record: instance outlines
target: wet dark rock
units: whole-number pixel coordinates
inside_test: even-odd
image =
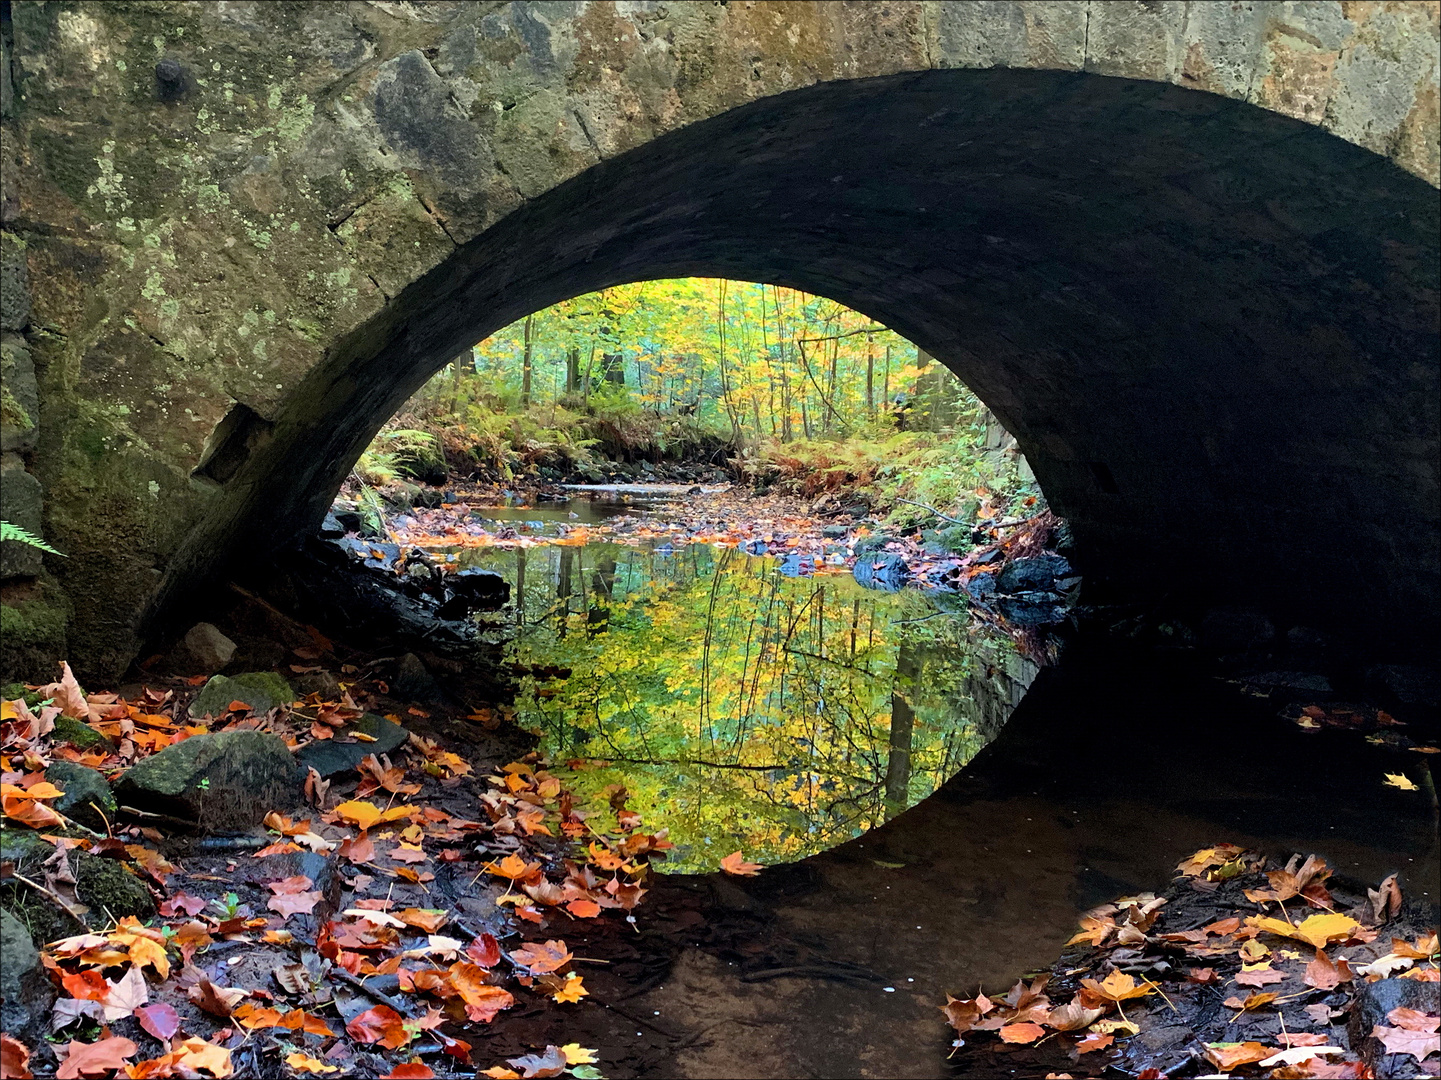
[[[41,967],[39,954],[31,937],[30,928],[8,910],[0,909],[0,986],[0,1029],[28,1045],[36,1045],[48,1032],[49,1014],[56,996],[55,988]]]
[[[1333,688],[1329,680],[1323,675],[1313,673],[1296,671],[1267,671],[1244,676],[1243,681],[1250,686],[1268,690],[1276,689],[1298,691],[1308,695],[1324,695],[1333,693]]]
[[[326,515],[317,534],[324,539],[336,539],[343,538],[347,532],[359,531],[361,525],[360,514],[348,511],[345,516],[351,521],[342,521],[340,515],[334,511]]]
[[[259,822],[269,810],[289,808],[298,798],[299,784],[295,759],[279,736],[254,730],[235,730],[192,736],[134,764],[115,785],[120,804],[177,817],[197,823],[202,829],[222,831],[249,826]]]
[[[395,695],[404,699],[427,703],[438,701],[442,695],[439,685],[421,660],[414,653],[406,653],[399,660],[390,681],[391,689]]]
[[[896,537],[882,530],[878,530],[857,541],[853,548],[858,555],[882,550],[889,543],[895,541]]]
[[[1441,679],[1435,669],[1411,665],[1378,665],[1368,669],[1366,674],[1369,683],[1378,689],[1386,691],[1402,702],[1409,704],[1421,704],[1434,706],[1441,702]]]
[[[865,587],[891,591],[901,588],[910,577],[909,567],[904,557],[897,553],[880,552],[858,558],[853,567],[853,576],[858,583]]]
[[[391,753],[407,742],[410,733],[404,727],[376,714],[367,713],[332,738],[311,742],[296,753],[295,758],[302,770],[313,768],[323,777],[328,777],[357,767],[364,758],[372,754],[381,755]],[[350,739],[351,732],[359,732],[375,740],[374,742]]]
[[[166,670],[179,674],[213,674],[226,666],[234,655],[237,647],[235,643],[211,623],[201,622],[191,627],[165,660],[164,665]]]
[[[95,769],[62,759],[55,759],[46,769],[46,778],[65,793],[51,804],[56,811],[96,831],[107,832],[107,821],[112,823],[116,820],[117,805],[113,792],[102,774]]]
[[[1252,608],[1219,607],[1209,610],[1203,619],[1200,630],[1202,647],[1218,653],[1235,653],[1267,648],[1273,643],[1276,634],[1275,627],[1263,611]]]
[[[271,672],[251,672],[230,677],[218,675],[210,679],[189,706],[190,715],[197,718],[207,715],[218,717],[224,715],[232,701],[243,701],[254,713],[263,713],[275,707],[295,701],[295,694],[283,677]]]
[[[1035,557],[1016,559],[1007,564],[1001,573],[997,582],[998,591],[1011,594],[1026,592],[1043,592],[1056,591],[1057,580],[1072,576],[1072,569],[1069,562],[1061,556],[1052,554],[1042,554]]]
[[[986,601],[995,595],[997,590],[996,586],[997,574],[993,572],[983,572],[975,575],[966,580],[964,584],[965,590],[970,597],[978,601]]]
[[[1385,1054],[1383,1044],[1370,1036],[1375,1025],[1396,1026],[1387,1019],[1389,1012],[1397,1008],[1407,1008],[1425,1012],[1436,1013],[1441,992],[1436,983],[1424,983],[1414,979],[1388,978],[1372,982],[1358,982],[1347,1025],[1350,1045],[1373,1070],[1377,1077],[1412,1077],[1428,1075],[1409,1054]]]
[[[338,701],[342,692],[340,682],[332,672],[322,670],[318,672],[310,672],[294,676],[291,681],[295,691],[302,698],[316,693],[324,701]]]
[[[999,594],[994,599],[993,606],[1007,622],[1020,627],[1033,627],[1051,625],[1064,621],[1069,610],[1063,599],[1054,593],[1029,591],[1010,594]]]
[[[846,537],[850,530],[849,526],[841,524],[831,524],[823,527],[821,531],[822,537],[828,539],[842,539]]]

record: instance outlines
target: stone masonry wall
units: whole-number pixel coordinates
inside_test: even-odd
[[[1438,185],[1438,4],[1388,2],[1155,0],[739,2],[246,2],[16,0],[4,39],[0,222],[4,230],[5,513],[67,553],[44,561],[69,596],[47,585],[51,613],[74,606],[67,646],[83,673],[112,676],[136,654],[136,621],[179,543],[224,494],[224,480],[192,474],[225,417],[242,404],[261,420],[246,436],[258,446],[294,387],[351,331],[384,318],[398,293],[512,212],[597,163],[738,105],[816,83],[943,68],[1017,67],[1089,72],[1196,88],[1299,119],[1382,156]],[[34,554],[4,551],[0,572],[33,604],[41,596]]]

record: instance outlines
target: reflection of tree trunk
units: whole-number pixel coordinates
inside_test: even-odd
[[[612,596],[616,565],[614,559],[606,559],[599,562],[592,578],[592,605],[587,612],[587,632],[589,636],[595,636],[607,630],[610,611],[608,603]]]
[[[516,550],[517,561],[516,563],[517,571],[516,596],[516,626],[524,626],[525,587],[526,565],[526,549],[519,546]]]
[[[900,646],[896,672],[896,685],[893,690],[888,759],[885,783],[885,814],[887,821],[905,809],[908,802],[908,790],[911,774],[911,751],[915,714],[904,693],[911,693],[916,670],[915,663],[908,646],[904,643]]]
[[[561,548],[559,556],[556,592],[557,599],[562,602],[560,606],[559,621],[556,629],[558,638],[564,639],[567,628],[569,609],[569,601],[572,591],[571,577],[574,554],[570,548]]]

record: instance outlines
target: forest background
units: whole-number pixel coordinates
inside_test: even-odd
[[[816,500],[817,510],[852,505],[906,527],[935,517],[915,502],[965,522],[1037,511],[1039,491],[1013,440],[978,399],[942,365],[892,330],[832,300],[775,285],[706,278],[650,280],[585,294],[534,313],[487,338],[435,376],[378,435],[356,469],[361,481],[381,487],[409,478],[439,485],[459,476],[505,483],[725,478]]]

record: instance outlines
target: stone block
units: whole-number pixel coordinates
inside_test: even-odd
[[[232,701],[243,701],[254,713],[263,713],[279,705],[290,704],[295,698],[294,692],[283,678],[277,674],[268,672],[256,672],[232,676],[216,676],[210,679],[189,706],[190,716],[197,718],[207,715],[218,717],[224,714]]]
[[[38,537],[42,534],[43,489],[39,480],[25,470],[17,458],[10,458],[0,469],[0,518]],[[35,576],[41,570],[43,551],[17,541],[5,541],[0,547],[0,579]]]
[[[298,799],[300,791],[296,761],[279,736],[254,730],[236,730],[194,736],[172,745],[132,766],[117,783],[116,792],[122,804],[179,816],[209,830],[231,830],[258,824],[270,810],[287,810]]]
[[[6,339],[0,341],[0,453],[26,452],[34,448],[38,431],[39,406],[38,391],[32,357],[23,340],[6,335]]]
[[[0,239],[0,330],[23,331],[29,324],[31,307],[25,244],[17,238],[5,233]]]
[[[367,713],[332,738],[309,743],[295,755],[301,769],[315,768],[323,778],[354,768],[367,756],[391,753],[407,742],[410,733],[404,727],[376,714]],[[359,741],[351,739],[350,734],[358,732],[376,741]]]
[[[102,774],[95,769],[65,760],[54,760],[46,770],[46,778],[65,793],[51,805],[61,814],[97,831],[107,831],[107,822],[115,822],[117,806],[113,792]]]
[[[27,1044],[34,1046],[49,1033],[49,1013],[57,993],[40,964],[40,956],[32,940],[30,928],[8,910],[0,909],[0,985],[0,1029]]]

